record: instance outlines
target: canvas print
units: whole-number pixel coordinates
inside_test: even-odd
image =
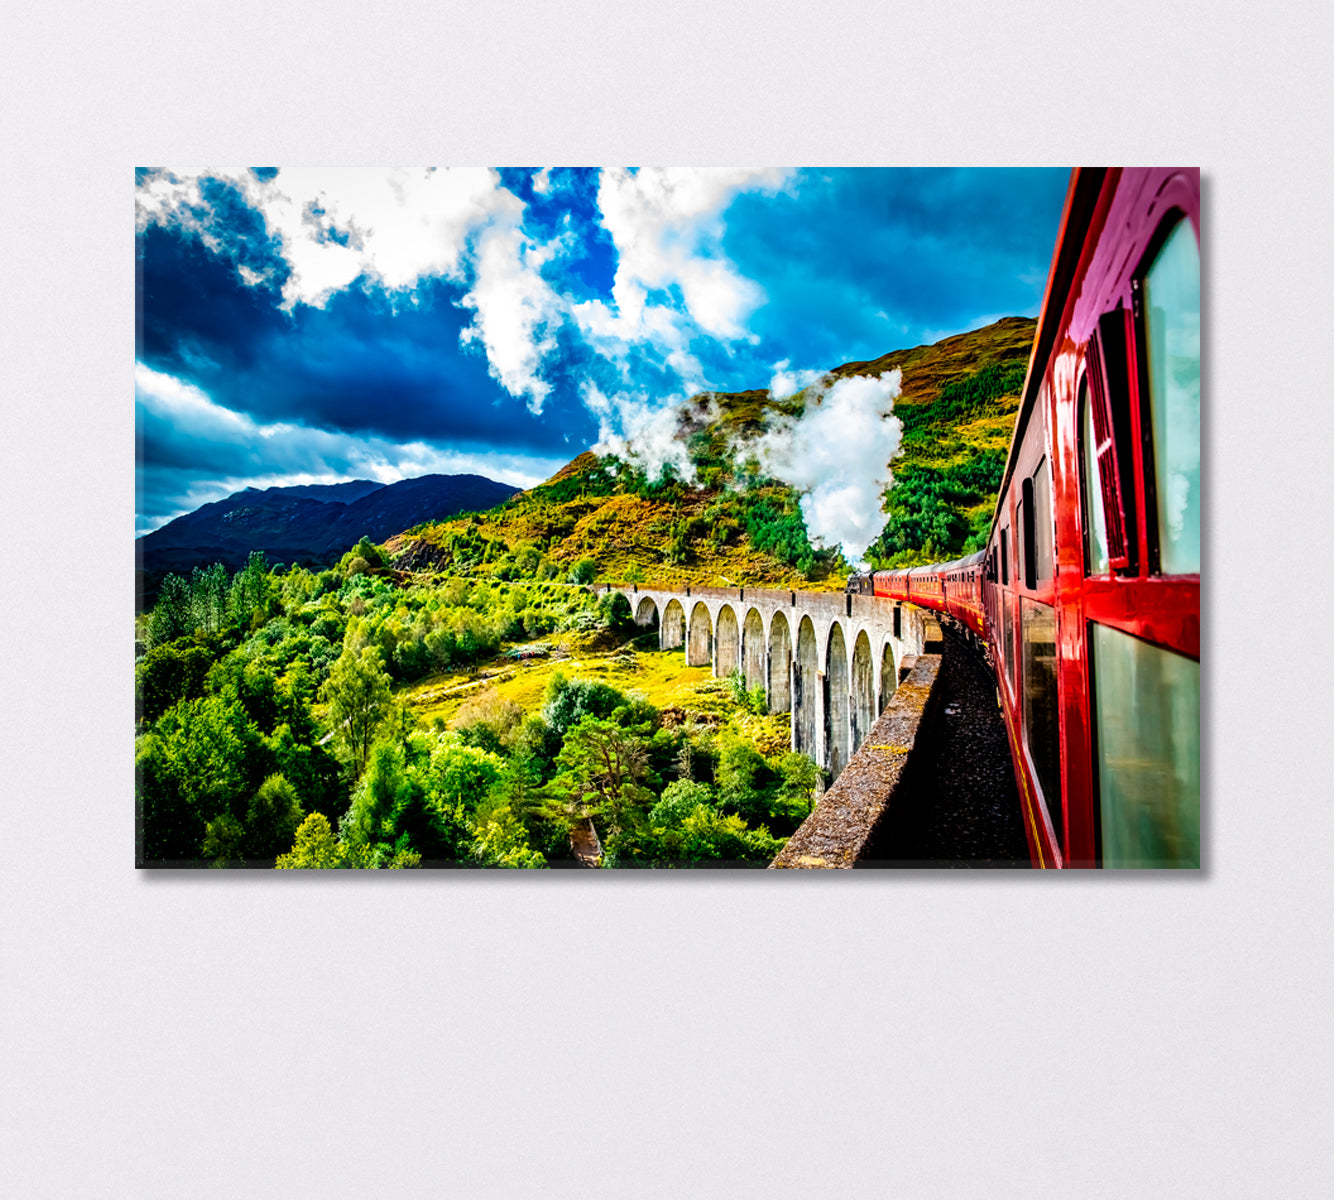
[[[137,168],[135,186],[136,348],[135,864],[233,869],[1178,868],[1200,866],[1200,190],[1198,169],[304,168]]]

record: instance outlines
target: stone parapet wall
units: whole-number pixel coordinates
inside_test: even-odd
[[[752,603],[783,607],[795,606],[798,593],[785,589],[773,589],[749,588],[742,589],[745,600]]]
[[[938,696],[940,654],[918,656],[909,673],[871,729],[864,743],[771,865],[771,869],[848,869],[855,864],[902,782],[920,731],[929,721]]]

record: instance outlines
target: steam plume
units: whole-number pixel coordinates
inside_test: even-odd
[[[888,463],[899,452],[903,424],[892,415],[893,401],[901,392],[901,372],[896,368],[877,377],[857,376],[838,380],[826,389],[817,387],[807,394],[806,409],[800,417],[780,418],[747,449],[756,457],[763,472],[788,483],[802,493],[801,506],[811,541],[828,546],[840,544],[847,559],[859,564],[865,551],[883,527],[882,495],[893,479]]]

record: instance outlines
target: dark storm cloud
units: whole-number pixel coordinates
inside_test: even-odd
[[[137,239],[138,303],[137,322],[138,360],[189,379],[193,372],[210,363],[215,374],[252,370],[260,360],[257,352],[288,332],[291,320],[279,310],[281,277],[274,286],[246,286],[240,278],[230,257],[222,257],[205,247],[196,234],[152,224]],[[269,262],[272,271],[285,270],[280,259]]]
[[[152,225],[139,237],[140,297],[139,360],[196,385],[219,404],[263,422],[287,420],[344,432],[371,433],[395,440],[463,441],[538,452],[564,448],[566,432],[588,438],[593,427],[568,388],[543,420],[496,385],[480,350],[461,351],[458,335],[471,316],[455,303],[465,289],[443,280],[424,280],[409,303],[394,301],[364,281],[332,296],[324,309],[297,304],[290,315],[278,308],[286,267],[256,230],[252,210],[236,210],[234,188],[215,191],[228,218],[212,227],[236,231],[216,254],[191,232]],[[273,280],[253,287],[241,281],[237,263]]]

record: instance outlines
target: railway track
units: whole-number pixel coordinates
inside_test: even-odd
[[[944,648],[940,674],[941,702],[933,720],[920,736],[912,771],[868,845],[857,867],[955,867],[959,868],[1030,867],[1030,859],[1022,824],[1021,810],[1003,722],[997,703],[996,684],[984,656],[955,632],[943,626]]]

